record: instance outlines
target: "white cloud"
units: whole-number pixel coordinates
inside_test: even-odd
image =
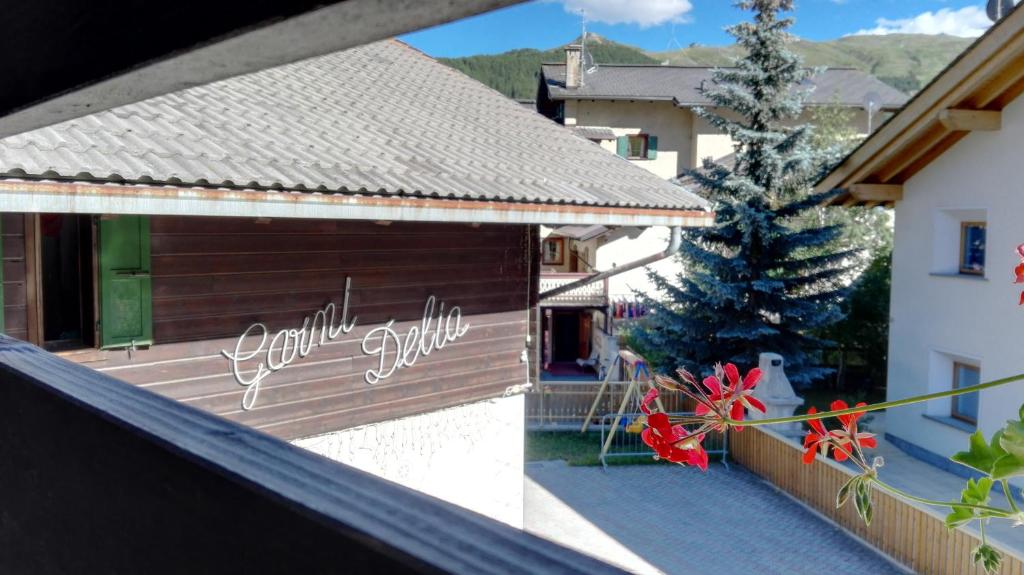
[[[583,9],[587,20],[603,22],[609,24],[636,24],[642,27],[654,26],[671,22],[677,23],[686,21],[686,16],[692,9],[691,0],[560,0],[564,8],[568,13],[579,14]]]
[[[876,19],[876,28],[860,30],[851,35],[884,35],[898,33],[929,34],[944,34],[963,37],[976,37],[981,35],[990,27],[992,23],[987,16],[984,8],[976,6],[968,6],[957,10],[943,8],[933,12],[929,11],[910,18],[900,19],[892,19],[882,18]]]

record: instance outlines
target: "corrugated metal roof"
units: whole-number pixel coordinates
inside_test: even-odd
[[[572,89],[564,88],[565,66],[561,64],[546,64],[541,67],[550,98],[557,100],[568,99],[632,99],[673,101],[682,106],[707,105],[711,103],[699,90],[702,83],[711,81],[713,68],[645,65],[602,65],[594,72],[586,75],[583,86]],[[870,75],[855,69],[829,68],[809,80],[812,89],[805,103],[811,105],[824,105],[838,102],[843,105],[860,107],[868,93],[875,92],[880,96],[883,109],[897,109],[905,103],[908,96]]]
[[[396,40],[368,45],[178,92],[0,140],[0,175],[21,178],[46,177],[87,181],[219,186],[525,202],[682,209],[706,207],[704,200],[573,135],[572,132]]]

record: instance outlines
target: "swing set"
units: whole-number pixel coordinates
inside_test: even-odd
[[[609,391],[611,381],[620,366],[626,374],[628,383],[617,411],[613,414],[606,414],[601,417],[602,445],[599,458],[604,467],[618,429],[630,405],[639,406],[648,390],[656,388],[647,360],[641,356],[629,350],[620,350],[610,366],[582,425],[581,433],[587,432],[605,393]],[[705,442],[705,448],[709,454],[720,454],[722,463],[728,468],[726,460],[727,446],[727,437],[722,434],[720,448],[714,440]],[[633,456],[651,453],[640,445],[640,451],[625,453],[617,452],[613,455]],[[655,401],[659,411],[668,413],[659,396]],[[605,425],[607,419],[612,419],[611,425]]]

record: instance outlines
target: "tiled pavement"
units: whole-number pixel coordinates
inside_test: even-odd
[[[614,466],[604,470],[598,467],[570,467],[562,461],[527,464],[525,503],[525,529],[621,566],[633,572],[648,574],[751,574],[878,575],[906,572],[819,518],[735,464],[730,470],[714,463],[707,473],[671,465]]]

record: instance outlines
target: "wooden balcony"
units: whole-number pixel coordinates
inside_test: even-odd
[[[26,343],[0,335],[0,511],[0,573],[149,573],[331,573],[620,574],[621,570],[506,525],[306,451],[268,435],[72,363]]]
[[[608,306],[608,280],[604,279],[580,287],[573,290],[541,301],[541,305],[545,307],[598,307],[602,308]],[[582,273],[560,273],[542,272],[540,276],[540,293],[589,277],[594,274]]]

